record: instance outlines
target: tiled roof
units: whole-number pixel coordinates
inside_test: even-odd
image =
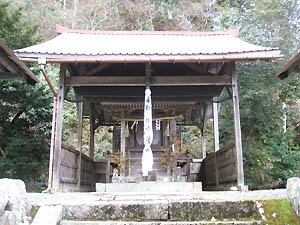
[[[129,61],[138,58],[143,58],[149,60],[156,58],[164,60],[180,60],[185,58],[198,59],[210,59],[230,57],[240,59],[247,59],[272,58],[277,57],[281,54],[278,48],[263,47],[251,44],[241,40],[237,37],[238,31],[218,32],[155,31],[93,31],[73,30],[58,26],[57,31],[61,34],[54,38],[43,43],[26,48],[20,49],[16,51],[19,57],[27,57],[38,58],[43,57],[49,59],[64,59],[72,57],[75,59],[91,59],[104,60],[120,58]]]

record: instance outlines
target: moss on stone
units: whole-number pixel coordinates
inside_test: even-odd
[[[263,205],[264,210],[264,214],[263,214],[266,218],[265,224],[272,225],[300,225],[300,223],[290,204],[287,200],[288,199],[274,199],[272,200],[265,200],[261,201]]]

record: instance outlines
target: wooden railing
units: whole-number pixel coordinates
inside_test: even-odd
[[[94,166],[94,161],[90,158],[84,154],[81,154],[81,170],[79,175],[78,167],[80,159],[80,152],[70,146],[62,145],[61,152],[61,156],[62,160],[60,166],[60,189],[63,191],[94,191],[94,182],[93,178]],[[80,176],[80,185],[78,189],[78,176]]]
[[[202,173],[201,175],[201,179],[205,186],[206,185],[214,185],[219,186],[220,184],[224,184],[230,182],[236,182],[237,180],[236,163],[236,151],[235,146],[233,143],[228,145],[216,152],[208,154],[206,158],[203,161],[203,163],[201,169]]]

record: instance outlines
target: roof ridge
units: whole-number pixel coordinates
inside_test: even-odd
[[[88,34],[109,35],[164,35],[185,36],[209,36],[226,35],[230,35],[236,37],[237,37],[239,33],[239,29],[226,31],[201,32],[197,31],[198,32],[190,31],[111,31],[93,30],[89,30],[71,29],[60,25],[56,25],[56,30],[58,34],[67,33]]]

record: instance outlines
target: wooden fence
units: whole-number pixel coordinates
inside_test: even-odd
[[[235,182],[237,181],[236,158],[236,149],[234,144],[233,143],[228,145],[216,152],[208,154],[207,156],[203,161],[201,168],[201,179],[204,185],[214,185],[218,186],[221,184],[225,184],[229,182]]]
[[[80,189],[77,188],[78,180],[79,173],[78,168],[80,157],[80,152],[75,149],[66,145],[62,145],[61,151],[62,159],[60,166],[60,187],[61,191],[95,191],[94,182],[94,175],[93,177],[94,169],[94,161],[86,155],[82,154],[81,160],[80,183]]]

